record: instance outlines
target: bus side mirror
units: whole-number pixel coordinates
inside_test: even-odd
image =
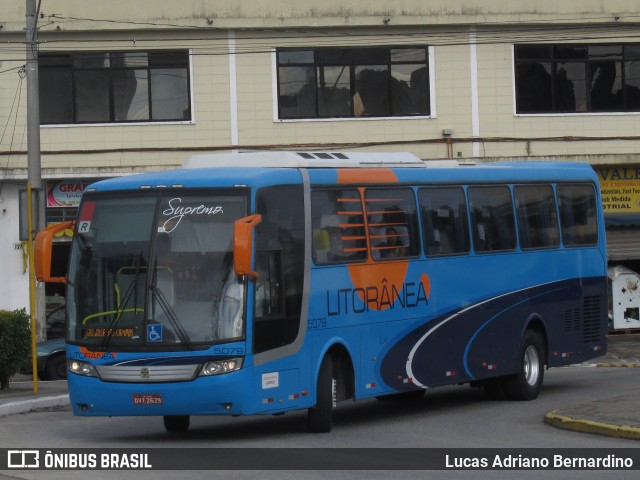
[[[254,280],[258,277],[258,273],[251,270],[251,266],[253,246],[253,230],[262,220],[261,214],[254,214],[235,221],[234,226],[234,242],[233,253],[235,274],[240,275],[247,275]]]
[[[66,283],[66,277],[52,277],[51,274],[53,239],[56,234],[65,230],[74,228],[75,222],[69,221],[52,225],[41,230],[37,233],[34,245],[34,263],[36,279],[41,282]]]

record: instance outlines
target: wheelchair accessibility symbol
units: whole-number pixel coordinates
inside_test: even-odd
[[[155,325],[147,325],[147,342],[162,342],[163,333],[162,329],[162,325],[153,324]]]

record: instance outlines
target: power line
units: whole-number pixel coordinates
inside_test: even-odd
[[[121,25],[148,26],[161,27],[170,27],[194,29],[207,28],[198,26],[186,25],[168,23],[148,22],[125,21],[121,20],[101,19],[84,18],[67,16],[56,14],[51,14],[43,16],[51,20],[55,20],[57,19],[62,20],[81,21],[101,23],[107,23]]]
[[[426,46],[440,47],[469,45],[472,43],[467,39],[461,39],[457,41],[442,41],[425,38],[421,43],[419,37],[409,37],[402,42],[388,43],[381,41],[374,44],[369,39],[363,39],[358,42],[346,42],[338,43],[333,39],[326,39],[322,42],[316,42],[312,44],[281,43],[266,47],[262,45],[237,45],[233,53],[228,49],[226,44],[189,45],[182,48],[191,50],[193,56],[217,56],[263,54],[270,54],[276,49],[290,48],[314,50],[320,48],[348,48],[384,46]],[[479,39],[473,43],[477,45],[497,45],[530,44],[545,43],[543,44],[562,43],[568,44],[610,40],[614,39],[623,44],[625,40],[640,41],[640,32],[626,35],[617,34],[572,36],[563,35],[549,36],[541,36],[523,35],[519,37],[496,39]],[[139,43],[150,42],[167,42],[169,39],[131,39],[132,46],[130,50],[118,48],[123,51],[130,51],[134,49],[143,49],[147,51],[162,50],[167,50],[167,46],[154,47],[140,46]],[[68,52],[87,51],[86,49],[80,50],[76,47],[70,46],[60,46],[50,52]],[[179,41],[204,42],[211,42],[211,39],[183,39]],[[124,43],[128,40],[112,40],[108,42],[99,39],[96,43]],[[24,61],[24,58],[0,58],[0,61]],[[70,43],[86,44],[92,42],[79,40]],[[17,67],[0,72],[0,74],[21,68]],[[44,42],[50,46],[54,42]],[[47,53],[47,48],[41,50]],[[219,40],[219,42],[226,42],[226,40]],[[174,44],[177,40],[171,39]],[[0,51],[4,50],[0,46]]]
[[[211,29],[216,20],[215,18],[204,18],[208,25],[206,27],[198,25],[178,24],[154,22],[140,22],[119,20],[76,17],[62,15],[53,13],[55,14],[42,15],[50,20],[63,20],[80,21],[100,23],[111,23],[123,25],[134,25],[138,26],[142,25],[158,27],[173,27],[199,29]],[[627,23],[631,20],[640,19],[640,15],[624,15],[624,18],[611,14],[613,15],[585,17],[558,17],[547,19],[538,19],[534,23],[546,23],[569,22],[602,21],[621,23]],[[529,22],[518,20],[511,21],[501,21],[500,24],[527,24],[533,22]],[[624,22],[620,22],[623,18]]]
[[[535,34],[543,34],[540,40],[563,40],[572,39],[581,40],[593,38],[604,39],[611,39],[630,36],[640,37],[638,26],[625,23],[607,24],[546,25],[529,27],[526,22],[516,27],[507,28],[494,25],[489,28],[478,25],[477,43],[509,43],[517,39],[526,39]],[[463,26],[450,30],[444,30],[434,25],[433,30],[409,32],[405,31],[381,32],[373,34],[354,31],[346,32],[336,32],[301,29],[293,30],[279,30],[269,29],[259,30],[266,35],[237,35],[237,41],[257,40],[257,44],[239,45],[239,48],[251,48],[264,47],[264,41],[276,39],[282,42],[299,41],[299,37],[303,35],[305,43],[314,39],[321,39],[329,41],[348,38],[367,42],[371,39],[388,38],[398,39],[403,37],[408,40],[418,38],[428,38],[437,46],[469,44],[468,29]],[[115,39],[87,39],[49,40],[41,42],[44,46],[56,43],[79,43],[166,42],[167,37],[145,37],[123,37]],[[177,42],[185,41],[196,42],[226,42],[226,38],[214,39],[207,37],[172,37],[171,40]],[[567,32],[586,32],[592,32],[592,35],[583,34],[576,36],[566,35]],[[23,45],[23,42],[7,42],[8,45]],[[167,25],[178,28],[176,24],[151,24],[155,25]],[[112,23],[124,23],[119,21],[103,20]],[[56,32],[43,32],[43,35]]]
[[[18,84],[10,109],[2,134],[0,137],[0,145],[2,143],[10,121],[13,115],[14,123],[9,147],[9,151],[13,151],[13,146],[19,111],[20,109],[20,104],[22,88],[22,82],[26,75],[26,68],[24,74],[20,74]],[[8,155],[6,163],[4,167],[4,174],[2,180],[0,180],[0,197],[1,199],[4,182],[6,180],[6,176],[8,172],[8,166],[11,159],[11,155]],[[15,111],[15,115],[13,112],[17,101],[17,105]],[[22,67],[23,70],[25,67]]]
[[[5,134],[8,127],[9,122],[13,114],[13,110],[17,99],[19,103],[19,97],[22,87],[22,81],[23,77],[21,76],[10,108],[9,113],[7,117],[7,121],[4,126],[2,134],[0,137],[0,145],[4,139]]]
[[[5,70],[0,70],[0,74],[9,73],[17,70],[21,70],[25,68],[25,65],[21,65],[19,66]]]

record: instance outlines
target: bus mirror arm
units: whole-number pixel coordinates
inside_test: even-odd
[[[52,225],[41,230],[37,233],[34,245],[34,262],[36,279],[41,282],[66,283],[66,277],[52,277],[51,274],[53,239],[55,235],[68,229],[73,230],[75,223],[73,220]]]
[[[247,275],[251,280],[256,280],[258,276],[257,272],[251,270],[253,246],[253,231],[256,226],[261,223],[263,217],[259,214],[254,214],[235,221],[234,226],[234,242],[233,253],[235,274],[240,275]]]

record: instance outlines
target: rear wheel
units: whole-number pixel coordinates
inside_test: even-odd
[[[184,416],[164,416],[163,418],[166,431],[170,433],[184,433],[188,431],[190,423],[190,416],[182,415]]]
[[[336,402],[336,382],[333,376],[333,362],[331,356],[327,355],[323,360],[319,372],[316,393],[316,405],[308,410],[308,431],[315,433],[323,433],[330,432],[332,428],[332,417]]]
[[[520,361],[518,373],[505,379],[504,384],[505,393],[510,400],[532,400],[538,397],[542,387],[544,375],[545,355],[545,349],[543,337],[540,333],[528,329],[523,338],[520,353]]]

